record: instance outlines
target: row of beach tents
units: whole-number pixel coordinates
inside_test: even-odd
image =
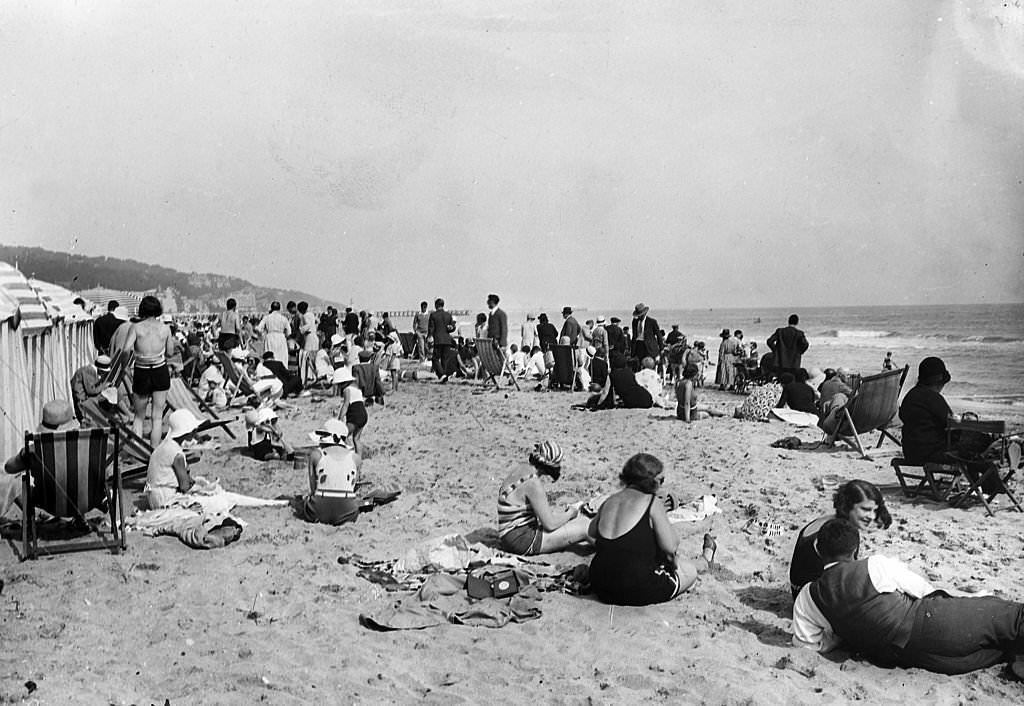
[[[24,445],[24,432],[35,430],[39,423],[42,405],[56,398],[71,399],[70,378],[77,369],[93,360],[95,352],[92,336],[93,318],[74,302],[76,295],[60,286],[25,277],[18,269],[0,261],[0,418],[0,462],[14,454]]]

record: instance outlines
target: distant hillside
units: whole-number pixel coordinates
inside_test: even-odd
[[[57,252],[35,247],[0,245],[0,260],[13,264],[17,261],[19,269],[26,275],[57,284],[73,291],[81,291],[96,287],[132,291],[163,290],[172,289],[182,308],[187,308],[184,303],[191,302],[193,308],[204,302],[210,310],[218,310],[228,296],[249,300],[261,311],[272,301],[305,300],[316,308],[331,303],[303,292],[260,287],[240,278],[210,273],[186,273],[160,266],[150,265],[136,261],[107,257],[93,257]]]

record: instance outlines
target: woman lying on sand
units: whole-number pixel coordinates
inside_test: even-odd
[[[590,519],[580,515],[579,505],[563,512],[550,508],[542,481],[545,476],[558,481],[563,455],[559,445],[551,440],[537,444],[528,457],[528,463],[520,464],[502,482],[498,496],[498,530],[502,549],[513,554],[526,555],[554,552],[588,541],[587,531]]]
[[[834,514],[820,517],[807,525],[799,532],[791,561],[790,574],[792,595],[795,599],[804,585],[817,579],[824,572],[824,564],[817,551],[815,543],[818,532],[826,521],[835,518],[846,519],[863,531],[870,530],[874,526],[885,529],[891,525],[892,520],[879,489],[868,481],[854,480],[846,483],[837,490],[833,498]]]
[[[723,417],[723,413],[712,409],[704,404],[703,397],[696,392],[695,381],[699,373],[699,367],[689,363],[684,366],[680,380],[676,386],[676,396],[677,400],[676,415],[678,419],[689,422],[710,417]]]
[[[625,487],[604,502],[590,527],[590,535],[596,538],[596,553],[590,565],[590,580],[593,591],[603,602],[619,605],[648,605],[667,601],[686,591],[696,582],[698,567],[710,568],[716,548],[715,540],[708,534],[704,535],[703,558],[698,564],[691,563],[680,552],[679,539],[668,520],[663,502],[658,500],[657,494],[664,480],[662,463],[651,454],[641,453],[633,456],[626,463],[619,477]]]

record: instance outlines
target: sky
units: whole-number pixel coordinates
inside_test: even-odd
[[[640,299],[656,308],[1024,302],[1024,8],[1021,1],[873,0],[838,4],[807,0],[625,3],[600,0],[500,1],[113,2],[81,0],[74,2],[4,2],[0,9],[0,242],[135,259],[188,271],[216,272],[360,306],[408,309],[440,295],[456,306],[479,306],[489,292],[500,293],[506,309],[575,305],[625,309]]]

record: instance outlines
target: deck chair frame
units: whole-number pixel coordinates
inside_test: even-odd
[[[95,397],[82,403],[81,408],[83,414],[94,427],[113,427],[118,430],[119,436],[120,449],[130,456],[135,463],[130,469],[121,471],[120,475],[122,479],[143,475],[147,472],[149,459],[153,452],[153,448],[149,442],[136,434],[129,424],[124,423],[114,414],[108,414],[103,411]]]
[[[905,366],[901,369],[887,371],[864,378],[857,390],[841,410],[842,417],[834,432],[826,435],[826,443],[831,446],[838,438],[860,454],[862,458],[870,458],[859,436],[876,431],[880,432],[879,441],[875,448],[879,447],[886,436],[896,441],[895,437],[885,429],[898,413],[899,394],[910,366]],[[866,423],[860,410],[870,397],[875,385],[884,381],[888,384],[889,380],[899,375],[896,387],[885,391],[889,394],[889,399],[884,400],[884,408],[881,412],[873,410],[874,414]]]
[[[475,338],[475,345],[484,373],[488,376],[484,381],[484,388],[492,381],[497,391],[501,386],[497,376],[508,374],[517,391],[521,391],[514,373],[504,352],[495,340],[490,338]]]
[[[894,458],[891,462],[904,495],[911,498],[921,495],[926,495],[931,499],[938,502],[947,502],[952,507],[961,507],[972,497],[980,501],[989,516],[994,516],[994,510],[982,490],[983,485],[990,479],[995,480],[1018,512],[1024,512],[1024,508],[1015,496],[1009,486],[1010,481],[1018,469],[1008,462],[1005,471],[1002,462],[1010,460],[1006,453],[1007,447],[1003,440],[1003,454],[999,462],[972,480],[967,472],[966,459],[960,462],[912,464],[901,458]],[[907,468],[920,469],[917,473],[906,470]],[[918,481],[913,488],[908,481]],[[961,490],[965,485],[967,490]]]
[[[36,498],[31,486],[32,479],[37,483],[37,492],[44,495],[43,509],[60,517],[72,517],[84,523],[84,515],[91,510],[101,508],[96,495],[101,492],[110,518],[113,544],[107,542],[99,531],[93,528],[100,539],[90,542],[65,542],[44,547],[46,554],[68,553],[103,548],[119,553],[126,549],[125,521],[119,460],[119,436],[117,427],[93,427],[58,432],[26,433],[24,451],[26,457],[31,459],[30,468],[24,472],[22,496],[24,504],[22,528],[22,559],[34,559],[39,555],[38,534],[35,518]],[[79,452],[86,450],[84,488]],[[67,467],[75,464],[80,472],[71,475]],[[106,469],[113,466],[111,482],[107,482]],[[113,452],[108,454],[108,441],[113,438]]]
[[[165,414],[178,409],[186,409],[203,422],[196,431],[202,432],[219,427],[233,439],[237,438],[228,426],[232,421],[236,421],[237,417],[229,419],[221,419],[211,407],[179,376],[172,376],[170,382],[171,386],[167,396]]]
[[[224,351],[215,351],[215,355],[221,360],[225,378],[228,384],[231,389],[231,393],[228,397],[228,405],[231,406],[240,394],[248,397],[256,394],[252,382],[249,378],[247,373],[238,371],[235,366],[228,353]]]

